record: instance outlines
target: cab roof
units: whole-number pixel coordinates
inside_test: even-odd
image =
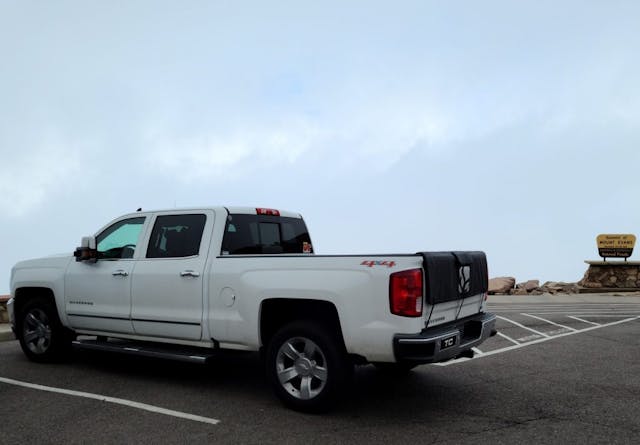
[[[205,206],[201,207],[192,207],[167,209],[141,210],[142,213],[176,212],[200,211],[204,210],[225,211],[231,214],[265,215],[280,216],[294,218],[302,218],[300,213],[277,209],[261,207],[235,206]]]

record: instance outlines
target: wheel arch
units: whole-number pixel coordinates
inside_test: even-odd
[[[306,320],[315,321],[332,330],[342,343],[344,348],[344,340],[338,311],[335,305],[331,302],[322,300],[308,299],[277,298],[263,300],[260,307],[259,323],[260,343],[263,348],[267,346],[269,342],[279,329],[287,324],[295,321]]]
[[[71,349],[71,342],[75,336],[75,332],[64,326],[61,321],[53,290],[47,287],[22,287],[15,290],[13,295],[14,301],[15,332],[23,351],[30,360],[37,362],[57,362],[67,357]],[[32,322],[24,323],[28,315]],[[34,322],[33,317],[40,321]]]
[[[40,298],[48,300],[56,310],[56,313],[59,319],[60,316],[55,299],[54,293],[52,289],[47,287],[22,287],[16,289],[13,296],[14,300],[14,314],[16,323],[20,323],[20,317],[18,316],[22,311],[25,305],[34,298]]]

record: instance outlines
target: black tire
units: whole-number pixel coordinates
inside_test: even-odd
[[[51,362],[60,361],[69,354],[73,334],[61,324],[54,304],[51,300],[41,297],[36,297],[27,302],[18,315],[17,334],[22,350],[29,359],[36,362]]]
[[[374,365],[379,372],[385,375],[390,376],[399,377],[408,375],[412,369],[419,365],[416,364],[400,363],[378,362],[380,363],[374,363]]]
[[[311,321],[300,321],[287,324],[277,332],[268,344],[266,359],[267,375],[276,395],[286,406],[298,411],[315,413],[327,411],[337,402],[353,373],[353,365],[348,358],[341,338],[319,323]]]

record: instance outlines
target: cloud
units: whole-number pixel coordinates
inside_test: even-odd
[[[318,130],[314,124],[307,119],[295,116],[284,116],[266,126],[265,122],[251,125],[234,122],[229,123],[231,128],[224,132],[206,132],[201,128],[195,134],[178,135],[166,130],[165,126],[156,125],[148,129],[144,137],[145,143],[150,148],[144,155],[149,163],[164,175],[168,174],[186,183],[212,180],[225,180],[239,177],[258,168],[263,169],[282,164],[289,165],[295,163],[311,148],[314,141],[318,139]]]
[[[5,69],[0,70],[0,123],[0,224],[23,228],[39,218],[59,215],[56,225],[78,237],[64,216],[91,201],[81,233],[130,208],[187,204],[269,202],[308,214],[314,231],[334,253],[352,249],[355,232],[375,252],[387,241],[406,240],[409,249],[430,247],[433,232],[447,249],[455,238],[463,249],[484,233],[506,274],[511,266],[510,241],[499,236],[513,227],[513,238],[528,239],[536,232],[535,247],[553,234],[577,233],[566,213],[577,214],[590,243],[600,224],[632,228],[639,218],[634,202],[639,185],[631,167],[637,165],[640,117],[638,2],[612,4],[469,2],[454,5],[417,1],[399,4],[368,2],[253,6],[249,15],[244,4],[197,3],[188,7],[174,3],[127,4],[120,8],[62,3],[36,10],[25,2],[0,5],[0,41]],[[394,237],[378,235],[397,224],[395,211],[372,219],[366,208],[401,208],[407,225]],[[482,230],[469,230],[458,215],[458,202],[472,193],[473,221],[485,220]],[[564,260],[533,254],[520,267],[562,269]],[[435,226],[415,228],[415,221],[432,221]],[[485,211],[497,202],[505,212]],[[566,250],[578,249],[580,241],[571,240]],[[51,244],[49,239],[38,246],[45,254]],[[607,185],[603,170],[616,179]],[[425,234],[424,242],[415,242],[415,234]],[[353,226],[343,233],[345,221]]]
[[[71,183],[80,170],[81,166],[81,160],[77,151],[67,143],[62,142],[58,137],[50,135],[39,146],[31,148],[22,147],[18,152],[3,154],[3,161],[0,165],[0,206],[3,210],[3,216],[13,218],[21,218],[45,202],[53,199]]]
[[[163,115],[159,113],[149,118],[142,135],[138,162],[152,166],[152,169],[186,183],[235,179],[241,179],[248,173],[276,168],[281,175],[290,167],[324,170],[339,175],[355,169],[377,172],[386,170],[412,150],[419,149],[438,154],[455,134],[450,131],[453,121],[448,113],[438,109],[438,104],[424,94],[419,97],[407,90],[386,92],[367,88],[367,97],[347,93],[352,89],[352,81],[345,79],[343,83],[334,86],[336,91],[321,98],[304,96],[301,100],[309,105],[306,110],[298,104],[276,106],[270,103],[254,102],[253,109],[224,115],[213,108],[208,110],[209,115],[190,119],[191,113],[179,110]]]

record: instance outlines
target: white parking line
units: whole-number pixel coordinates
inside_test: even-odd
[[[609,323],[590,327],[577,331],[571,331],[550,337],[542,338],[518,345],[515,345],[499,349],[486,352],[472,359],[468,358],[463,358],[440,363],[435,363],[436,366],[448,366],[454,364],[489,356],[506,352],[541,343],[558,338],[573,335],[590,331],[606,327],[620,324],[636,320],[640,320],[640,316],[635,316],[627,319],[619,320]]]
[[[163,408],[138,402],[91,393],[76,391],[30,383],[2,377],[0,377],[0,382],[12,385],[38,390],[85,398],[122,405],[151,412],[170,416],[200,422],[214,425],[219,424],[220,420],[190,414]]]
[[[534,312],[539,315],[562,315],[567,313],[586,315],[596,316],[604,314],[608,314],[611,316],[635,316],[640,314],[640,311],[613,311],[591,310],[571,310],[567,311],[529,311]]]
[[[571,318],[575,320],[589,324],[595,325],[598,326],[602,324],[590,321],[574,316],[568,316],[568,318]]]
[[[546,334],[533,329],[523,325],[517,322],[506,318],[501,316],[495,316],[498,318],[513,324],[522,328],[529,331],[534,332],[534,333],[544,337],[548,337],[550,336]]]
[[[541,304],[533,303],[529,304],[515,303],[510,303],[502,305],[495,305],[489,304],[489,308],[493,310],[512,310],[515,308],[523,308],[527,307],[534,308],[547,308],[551,309],[560,308],[574,308],[578,307],[583,308],[603,308],[614,309],[624,307],[632,307],[638,309],[640,306],[640,299],[634,302],[620,303],[609,303],[605,302],[601,303],[583,303],[578,301],[566,303],[556,303],[556,302],[545,304]]]
[[[471,350],[477,354],[483,354],[483,352],[477,348],[476,347],[472,347]]]
[[[616,318],[627,317],[625,318],[637,317],[640,315],[636,314],[613,314],[601,313],[587,314],[578,312],[576,313],[585,316],[595,317],[602,318]]]
[[[527,336],[519,338],[517,340],[520,344],[541,338],[541,336],[536,334],[532,334]]]
[[[498,331],[497,334],[499,336],[506,339],[507,340],[517,345],[521,344],[520,343],[520,342],[509,337],[505,335]]]
[[[554,322],[535,315],[531,315],[526,313],[521,313],[521,315],[537,319],[553,325],[567,329],[572,331],[576,331],[578,330],[561,324],[559,324]]]

